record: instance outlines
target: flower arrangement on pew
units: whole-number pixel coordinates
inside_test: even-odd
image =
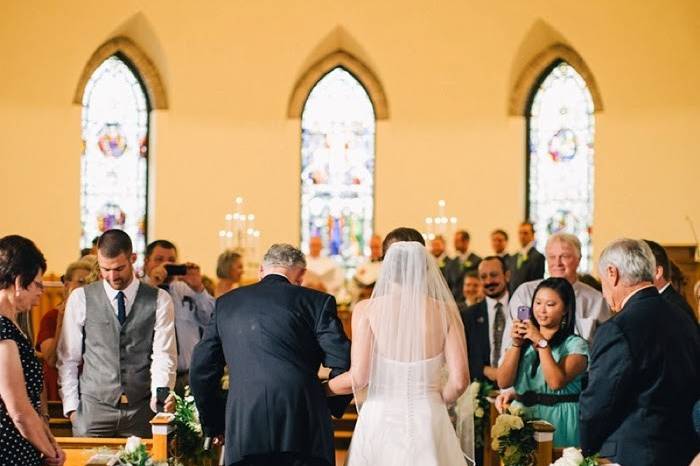
[[[212,449],[204,450],[203,445],[203,435],[200,421],[198,411],[195,405],[194,398],[190,393],[189,387],[185,387],[185,397],[179,396],[173,392],[171,393],[175,400],[175,409],[173,423],[175,430],[173,445],[173,450],[170,456],[173,458],[171,462],[174,466],[189,465],[202,465],[213,464],[216,452]]]
[[[155,466],[155,464],[151,458],[144,444],[142,443],[140,437],[132,436],[127,439],[125,446],[117,453],[118,460],[117,464],[121,466]]]
[[[535,460],[536,442],[534,438],[534,429],[523,408],[514,404],[509,406],[507,412],[499,415],[496,419],[491,431],[492,443],[492,449],[498,452],[500,458],[504,466],[531,466],[535,464]]]
[[[558,459],[549,466],[598,466],[599,464],[597,454],[589,457],[584,457],[580,449],[573,447],[565,448],[562,453],[562,457]]]
[[[489,394],[494,390],[494,385],[488,382],[483,382],[476,380],[467,387],[467,398],[472,402],[474,422],[474,444],[475,448],[483,448],[484,444],[484,432],[485,426],[489,425],[489,420],[490,404],[488,398]]]

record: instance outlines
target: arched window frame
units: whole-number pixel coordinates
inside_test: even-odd
[[[368,96],[374,112],[375,126],[373,156],[376,165],[376,121],[387,118],[389,113],[387,104],[387,100],[382,87],[378,79],[370,69],[354,57],[346,52],[342,51],[335,51],[317,62],[304,73],[297,82],[290,97],[287,114],[289,118],[300,118],[300,136],[302,136],[301,120],[308,99],[315,86],[329,73],[338,68],[342,69],[351,75],[364,90]],[[376,168],[372,173],[372,196],[373,210],[371,230],[374,233],[374,222],[376,218]],[[302,228],[304,227],[302,217],[303,187],[300,187],[300,204],[299,225],[300,243],[303,237]],[[300,139],[300,171],[302,162],[301,137]],[[302,248],[306,248],[306,244],[301,244]]]
[[[578,53],[568,46],[563,44],[555,44],[538,54],[524,69],[513,89],[509,103],[509,114],[525,117],[525,204],[524,208],[525,218],[530,219],[531,155],[531,108],[536,95],[542,84],[556,67],[563,62],[572,67],[583,79],[593,102],[593,114],[603,110],[603,103],[599,89],[591,71]],[[595,182],[594,175],[591,181],[593,183],[590,203],[594,203]],[[588,270],[592,265],[592,257],[588,256],[584,262],[588,265],[583,268]],[[589,207],[594,211],[594,204]],[[593,227],[593,221],[589,227]]]
[[[150,180],[153,174],[150,162],[150,155],[152,129],[151,112],[156,109],[168,109],[168,104],[163,83],[157,70],[150,59],[133,41],[125,37],[115,37],[102,44],[92,55],[84,68],[79,80],[72,102],[83,107],[83,98],[87,85],[97,68],[109,58],[116,57],[127,66],[138,82],[145,96],[147,116],[146,124],[147,150],[146,156],[147,160],[146,176],[144,240],[147,244],[149,234],[150,198]],[[141,257],[144,251],[135,251]],[[81,207],[82,205],[82,190],[81,192]],[[82,211],[80,215],[82,221]],[[83,182],[81,178],[81,186]]]

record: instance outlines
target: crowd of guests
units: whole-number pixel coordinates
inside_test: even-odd
[[[467,339],[471,380],[489,380],[501,389],[496,406],[517,402],[531,408],[534,415],[555,425],[555,447],[582,446],[585,452],[600,452],[602,456],[676,458],[680,464],[699,450],[689,411],[700,397],[700,336],[696,314],[672,283],[673,267],[663,247],[652,241],[619,240],[606,247],[599,260],[599,281],[578,271],[582,248],[577,237],[566,233],[551,234],[542,253],[536,249],[533,224],[524,221],[518,228],[519,249],[511,254],[507,252],[508,234],[500,229],[491,232],[492,253],[483,258],[470,249],[470,234],[462,229],[454,235],[454,257],[447,256],[445,238],[437,235],[428,245],[460,310]],[[113,437],[134,435],[149,437],[149,421],[170,388],[181,394],[187,385],[192,353],[213,313],[216,298],[240,286],[244,268],[241,254],[227,250],[218,257],[215,284],[192,262],[181,263],[175,243],[165,240],[152,241],[146,249],[142,277],[136,277],[131,239],[121,230],[109,230],[76,262],[70,263],[62,277],[64,302],[43,316],[35,344],[28,331],[23,332],[20,317],[38,303],[47,262],[32,241],[16,235],[0,238],[0,364],[6,377],[0,377],[0,437],[22,464],[62,464],[65,457],[48,428],[47,400],[62,400],[64,415],[72,421],[74,435]],[[353,302],[369,297],[381,269],[382,238],[376,235],[369,240],[371,254],[347,281],[337,261],[324,255],[321,238],[311,237],[304,285],[341,297],[347,292]],[[683,439],[688,448],[669,451],[670,437]],[[630,447],[629,438],[648,438],[647,446]]]

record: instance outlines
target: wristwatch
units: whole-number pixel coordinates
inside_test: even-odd
[[[548,347],[549,345],[547,340],[543,338],[536,343],[536,345],[538,348],[539,349],[544,349]]]

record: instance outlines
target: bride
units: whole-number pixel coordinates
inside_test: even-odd
[[[469,380],[464,329],[454,300],[435,262],[420,243],[410,241],[392,243],[383,262],[380,275],[371,298],[358,304],[354,309],[352,319],[353,344],[351,371],[328,381],[328,391],[332,394],[354,393],[359,415],[347,461],[348,466],[448,466],[467,465],[461,445],[472,442],[472,446],[463,449],[473,458],[473,439],[471,431],[461,441],[457,436],[448,416],[447,405],[456,401],[464,391]]]

